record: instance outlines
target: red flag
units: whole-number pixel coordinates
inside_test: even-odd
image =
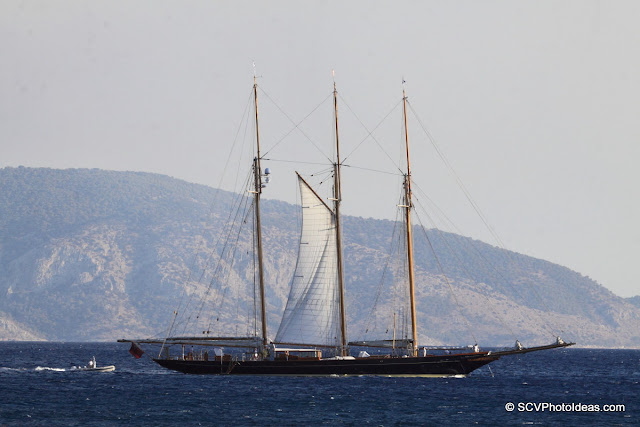
[[[136,359],[142,358],[141,357],[144,353],[144,352],[140,346],[137,343],[133,342],[132,341],[129,351]]]

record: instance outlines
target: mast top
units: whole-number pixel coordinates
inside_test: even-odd
[[[403,105],[404,131],[406,152],[407,170],[407,176],[410,178],[411,176],[410,160],[409,149],[408,128],[407,121],[407,110],[406,106],[407,100],[405,85],[406,81],[403,77],[402,81],[403,91]],[[410,186],[410,180],[408,185]],[[408,204],[411,205],[411,203]]]
[[[406,81],[404,77],[403,76],[402,81],[403,96],[403,100],[405,103],[407,99],[406,92]]]
[[[257,75],[257,71],[255,61],[252,62],[253,70],[254,84],[254,88],[258,87],[257,86],[257,78],[262,77]]]

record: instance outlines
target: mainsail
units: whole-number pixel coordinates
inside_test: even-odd
[[[341,341],[339,293],[337,269],[336,226],[334,213],[306,182],[298,174],[302,208],[302,229],[297,262],[287,303],[279,329],[274,342],[279,343],[338,347]]]

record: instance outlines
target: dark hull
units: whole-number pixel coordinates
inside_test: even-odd
[[[238,375],[269,375],[314,376],[347,375],[409,376],[466,376],[474,370],[496,360],[500,357],[485,353],[470,353],[438,356],[380,358],[376,357],[360,358],[349,360],[274,360],[252,361],[214,361],[153,359],[157,363],[166,368],[189,374]]]

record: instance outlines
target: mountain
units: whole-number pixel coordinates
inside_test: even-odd
[[[181,301],[195,306],[195,296],[208,296],[208,305],[201,310],[201,316],[212,316],[210,324],[222,330],[239,319],[251,323],[250,298],[237,290],[252,285],[251,236],[237,237],[236,262],[226,264],[227,272],[219,286],[210,272],[200,277],[203,267],[217,263],[228,248],[219,243],[238,195],[156,174],[80,169],[61,170],[17,167],[0,169],[0,340],[41,340],[90,341],[162,335]],[[416,239],[416,267],[418,315],[422,344],[453,344],[512,345],[516,338],[526,345],[551,342],[558,333],[582,346],[619,347],[640,347],[640,310],[636,299],[622,299],[592,280],[562,266],[505,250],[465,237],[433,230],[414,230],[429,239]],[[376,334],[388,334],[398,290],[381,281],[394,227],[393,221],[344,217],[346,299],[350,339],[372,338]],[[295,262],[299,236],[294,225],[298,208],[283,202],[263,199],[263,225],[269,330],[273,336],[284,307]],[[369,314],[374,304],[379,314],[377,319]],[[387,278],[399,273],[390,270],[386,274]],[[431,246],[439,255],[436,261]]]
[[[629,297],[631,298],[626,298],[626,301],[634,305],[635,306],[640,308],[640,294],[639,296]]]

